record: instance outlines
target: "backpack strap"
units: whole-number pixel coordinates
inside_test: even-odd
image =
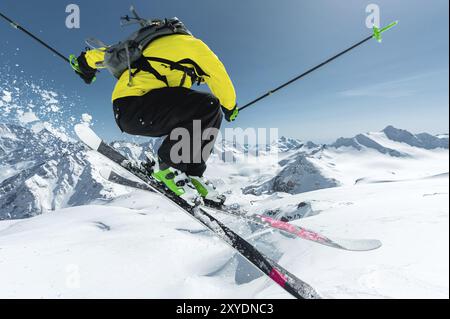
[[[131,68],[136,69],[136,71],[130,76],[133,77],[138,73],[142,71],[148,72],[152,74],[159,80],[165,83],[168,88],[169,84],[166,76],[161,75],[151,64],[150,62],[158,62],[169,65],[171,70],[178,70],[184,73],[179,86],[181,87],[185,84],[186,76],[190,77],[193,84],[197,82],[198,86],[204,81],[204,77],[209,75],[204,72],[198,64],[194,61],[190,59],[184,59],[177,62],[172,61],[167,59],[155,57],[146,57],[142,56],[142,57],[132,64]],[[193,68],[188,67],[182,64],[191,64]]]
[[[158,62],[169,65],[171,70],[178,70],[184,72],[184,75],[179,86],[183,86],[185,82],[186,76],[187,75],[191,77],[191,82],[200,85],[204,81],[203,77],[208,76],[201,68],[196,62],[190,59],[185,59],[175,62],[167,59],[155,57],[145,57],[143,58],[149,61]],[[182,64],[190,64],[194,67],[192,68],[187,67]]]
[[[196,62],[191,59],[187,59],[189,58],[185,59],[184,59],[177,62],[175,63],[182,64],[189,64],[193,65],[195,69],[197,74],[202,77],[205,76],[209,77],[209,75],[203,71],[203,70]]]
[[[198,82],[197,83],[197,85],[199,85],[206,80],[204,80],[204,77],[209,77],[209,75],[205,72],[203,70],[196,62],[191,59],[186,58],[175,63],[182,65],[180,64],[189,64],[193,66],[197,77],[197,79],[192,81],[192,83]]]
[[[145,71],[150,73],[154,75],[157,79],[165,83],[168,88],[169,84],[166,76],[161,75],[157,70],[153,68],[149,62],[143,56],[136,61],[135,61],[131,67],[137,70],[132,74],[132,78],[133,77],[138,73],[141,71]]]

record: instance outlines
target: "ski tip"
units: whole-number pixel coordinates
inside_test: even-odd
[[[100,146],[102,142],[101,138],[97,136],[93,130],[86,125],[84,124],[78,124],[74,126],[74,131],[81,141],[94,150],[97,150]]]

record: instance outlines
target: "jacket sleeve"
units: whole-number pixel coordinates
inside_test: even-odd
[[[100,49],[95,49],[97,50],[88,50],[85,55],[86,60],[88,64],[91,68],[96,69],[103,68],[97,66],[96,63],[105,61],[104,60],[104,55],[105,55],[104,51]]]
[[[236,106],[236,93],[232,82],[224,66],[217,56],[210,50],[208,46],[198,39],[198,44],[196,47],[196,58],[194,59],[208,76],[204,77],[206,83],[213,94],[217,97],[224,108],[231,110]]]

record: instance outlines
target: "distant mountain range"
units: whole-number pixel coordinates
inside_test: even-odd
[[[336,142],[329,145],[321,145],[283,137],[271,146],[277,148],[279,159],[279,168],[275,176],[260,179],[256,184],[254,176],[243,189],[243,193],[257,195],[281,192],[293,194],[354,183],[358,180],[392,177],[400,178],[413,170],[418,171],[416,164],[421,158],[425,167],[429,166],[424,174],[430,170],[442,173],[446,169],[438,165],[430,164],[431,159],[440,158],[440,153],[448,157],[448,135],[434,136],[426,133],[416,134],[389,126],[381,132],[360,134],[352,138],[339,138]],[[15,219],[29,217],[64,207],[82,205],[97,200],[106,200],[114,196],[113,186],[103,181],[96,171],[96,164],[90,157],[81,143],[67,139],[61,139],[45,129],[36,132],[18,125],[0,124],[0,219]],[[111,144],[132,159],[145,160],[145,151],[156,152],[162,139],[150,139],[148,143],[138,144],[120,141]],[[218,142],[217,153],[230,152],[239,159],[243,148],[238,149],[226,142]],[[221,165],[219,161],[210,165]]]
[[[389,139],[393,141],[406,144],[411,146],[430,150],[440,148],[448,149],[449,145],[448,135],[446,136],[434,136],[427,133],[423,133],[415,135],[405,130],[399,129],[392,126],[388,126],[381,132]],[[392,156],[400,157],[409,155],[400,152],[396,150],[385,147],[378,143],[368,134],[360,134],[352,138],[340,138],[333,144],[330,146],[335,148],[344,147],[352,147],[359,150],[366,148],[372,148],[384,154],[388,154]]]
[[[428,159],[432,159],[443,150],[448,150],[449,146],[448,135],[433,136],[427,133],[413,134],[405,130],[399,129],[389,125],[382,132],[359,134],[351,138],[340,138],[330,145],[297,148],[297,151],[280,162],[281,170],[276,176],[260,184],[252,185],[244,189],[244,193],[258,195],[266,193],[284,192],[294,194],[349,184],[349,178],[352,183],[375,178],[384,179],[400,178],[409,174],[408,170],[411,169],[411,162],[417,163],[423,161],[423,169],[429,163]],[[354,167],[361,167],[364,172],[364,165],[367,171],[355,176]],[[448,173],[448,168],[438,165],[436,169],[438,174],[443,170]],[[396,168],[392,170],[384,169],[380,170],[382,166]],[[402,166],[397,161],[405,159]],[[415,173],[420,173],[420,169]],[[289,145],[293,144],[290,140]]]

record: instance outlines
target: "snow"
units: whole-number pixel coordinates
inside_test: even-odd
[[[45,105],[52,106],[57,104],[60,102],[55,98],[59,96],[58,95],[56,92],[49,90],[45,89],[41,89],[39,93],[40,93],[41,97],[45,104]]]
[[[2,110],[0,114],[0,123],[9,123],[18,124],[28,128],[37,127],[36,125],[47,126],[56,134],[64,135],[68,138],[71,136],[68,133],[77,122],[83,113],[87,113],[87,107],[76,92],[72,92],[67,95],[62,92],[67,90],[54,82],[50,82],[44,79],[38,79],[30,75],[11,70],[11,66],[7,63],[0,66],[0,106]]]
[[[329,176],[338,180],[344,185],[352,185],[359,181],[380,181],[401,180],[419,178],[438,174],[449,171],[449,154],[448,149],[439,148],[431,150],[412,146],[405,143],[397,142],[390,139],[382,132],[366,133],[369,138],[385,148],[391,149],[406,155],[405,157],[387,156],[374,149],[365,149],[361,151],[350,147],[332,148],[327,148],[320,154],[310,159],[315,165],[322,169],[325,176]]]
[[[30,110],[26,112],[19,110],[17,113],[18,119],[20,123],[26,124],[34,122],[39,121],[39,119],[34,112]]]
[[[24,218],[33,206],[33,218],[0,221],[0,298],[291,298],[287,293],[262,274],[199,223],[156,195],[106,183],[99,175],[99,170],[110,164],[97,153],[87,151],[49,123],[33,123],[34,133],[22,127],[0,124],[0,151],[5,150],[1,165],[2,178],[12,178],[6,182],[0,179],[0,200],[16,205]],[[377,147],[324,147],[313,145],[308,150],[289,140],[279,147],[282,153],[264,155],[246,162],[244,153],[225,144],[237,162],[224,163],[218,154],[212,155],[207,175],[228,198],[228,203],[249,212],[293,219],[292,223],[318,231],[331,238],[374,238],[383,241],[383,247],[371,252],[350,252],[335,249],[250,226],[232,217],[217,215],[220,220],[254,244],[260,251],[315,288],[324,298],[449,298],[449,292],[449,179],[448,148],[425,149],[390,139],[382,132],[364,134]],[[338,181],[340,186],[295,194],[278,192],[244,195],[241,190],[252,185],[261,185],[298,162],[299,156],[314,166],[314,174]],[[117,141],[116,145],[134,157],[142,157],[144,149],[154,149],[156,142],[140,145]],[[382,149],[390,149],[406,155],[398,157],[383,153]],[[30,140],[37,147],[32,155],[26,146]],[[87,124],[80,124],[77,128],[89,132]],[[50,144],[50,154],[40,154]]]
[[[248,284],[236,285],[231,275],[209,275],[227,263],[233,255],[231,248],[208,233],[193,234],[203,227],[156,195],[136,191],[120,197],[106,205],[93,205],[68,208],[21,221],[0,223],[0,297],[5,298],[282,298],[290,297],[264,276]],[[449,298],[448,216],[448,176],[432,178],[404,182],[368,184],[315,191],[282,199],[285,204],[306,200],[313,201],[313,209],[320,210],[320,214],[295,222],[300,225],[343,237],[372,237],[382,239],[383,247],[375,251],[359,253],[341,251],[305,241],[289,239],[279,235],[270,235],[284,255],[279,263],[317,289],[326,298]],[[255,208],[275,204],[269,201]]]
[[[386,156],[374,150],[367,150],[363,153],[353,149],[341,149],[337,150],[331,149],[324,150],[322,158],[316,157],[310,160],[321,169],[326,176],[331,176],[339,181],[344,185],[352,185],[357,181],[363,179],[386,180],[398,180],[425,177],[449,171],[449,166],[448,162],[449,156],[448,150],[441,150],[427,151],[408,147],[408,151],[411,156],[407,158],[402,158]]]
[[[193,297],[206,298],[221,294],[237,297],[245,297],[247,292],[242,289],[236,289],[230,278],[209,278],[204,275],[213,270],[231,255],[231,250],[222,242],[208,237],[202,238],[176,229],[179,228],[198,228],[198,225],[185,215],[174,210],[154,196],[143,193],[119,198],[108,206],[90,206],[71,208],[15,223],[0,232],[0,243],[1,251],[0,268],[9,267],[9,274],[2,271],[0,275],[1,288],[0,296],[10,298],[17,296],[45,298],[51,297],[58,298],[78,297],[135,298]],[[107,224],[109,231],[102,226]]]
[[[49,130],[50,126],[36,125],[35,130],[29,130],[21,126],[8,124],[0,124],[0,219],[23,218],[33,216],[69,206],[85,204],[93,200],[105,199],[122,194],[120,189],[104,183],[98,172],[104,163],[100,160],[92,161],[96,164],[91,166],[84,148],[81,144],[66,140],[65,135],[60,137]]]
[[[390,140],[380,133],[369,133],[370,138],[383,146],[405,153],[407,157],[388,156],[373,149],[327,148],[310,154],[308,158],[324,175],[340,179],[343,186],[292,195],[282,193],[241,195],[242,188],[280,173],[281,168],[270,157],[260,157],[258,161],[223,163],[217,154],[212,157],[208,172],[218,180],[219,189],[228,195],[230,202],[251,213],[275,212],[277,217],[290,216],[295,224],[318,231],[332,238],[376,238],[384,243],[378,250],[367,252],[347,252],[266,231],[258,232],[230,216],[217,216],[220,220],[246,238],[264,253],[316,289],[324,298],[449,298],[449,270],[448,149],[426,150]],[[288,294],[258,271],[200,224],[155,194],[115,186],[113,195],[81,206],[55,210],[29,219],[0,222],[0,297],[9,298],[291,298]],[[56,178],[49,179],[40,174],[24,182],[37,199],[53,197],[48,191],[58,186]],[[91,178],[100,178],[95,170],[110,164],[96,152],[87,152],[85,158],[94,168]],[[69,204],[63,199],[84,194],[69,186],[54,204],[59,207]],[[279,159],[289,165],[295,162],[296,151],[279,154]],[[3,132],[13,140],[19,140],[19,134],[5,126],[0,126]],[[118,142],[137,157],[142,147]],[[51,176],[58,174],[51,160],[46,168]],[[50,211],[52,202],[42,201],[43,209]],[[75,170],[72,178],[76,180],[81,173]],[[242,159],[242,154],[234,151],[236,157]]]
[[[93,117],[89,114],[85,113],[83,113],[81,117],[82,118],[82,122],[87,124],[89,125],[92,121]]]
[[[2,100],[7,103],[13,102],[12,101],[12,93],[8,91],[4,90],[3,89],[3,93]]]
[[[253,211],[263,210],[280,204],[285,205],[306,201],[311,202],[313,210],[320,213],[293,223],[321,231],[326,235],[345,237],[371,237],[380,239],[383,243],[383,247],[372,252],[356,253],[335,250],[325,247],[319,247],[307,242],[289,242],[282,244],[286,253],[282,261],[289,263],[289,269],[296,269],[296,274],[316,288],[326,297],[335,298],[448,298],[449,292],[449,259],[448,174],[439,177],[400,182],[367,184],[316,191],[273,201],[255,207]]]

